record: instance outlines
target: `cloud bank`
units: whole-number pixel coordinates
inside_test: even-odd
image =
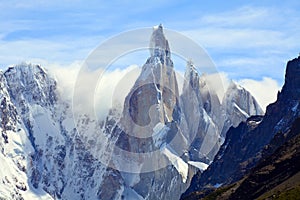
[[[277,97],[277,94],[280,89],[280,86],[279,86],[277,81],[271,78],[267,77],[263,77],[261,80],[245,79],[238,81],[239,84],[251,93],[261,106],[265,112],[265,110],[267,105],[276,101]]]
[[[103,119],[107,116],[110,108],[123,106],[124,101],[126,96],[129,92],[135,81],[140,73],[140,68],[136,65],[132,65],[124,69],[120,69],[118,68],[111,71],[109,70],[105,71],[101,77],[94,77],[93,74],[85,74],[84,81],[87,87],[89,87],[90,79],[97,78],[97,83],[95,91],[89,91],[85,90],[80,91],[81,105],[90,105],[94,103],[94,110],[98,118]],[[58,84],[58,91],[62,100],[65,100],[71,103],[73,102],[75,85],[79,75],[80,70],[82,66],[81,62],[75,62],[67,66],[61,66],[54,64],[48,64],[48,67],[46,65],[46,70],[49,66],[49,71],[52,76],[57,80]],[[89,99],[85,97],[90,96],[86,92],[92,92],[93,99]],[[73,105],[73,108],[76,109],[76,105]]]
[[[107,115],[111,107],[122,107],[126,96],[129,92],[141,72],[141,68],[137,65],[132,65],[124,69],[118,68],[113,70],[109,70],[104,73],[102,77],[95,77],[98,79],[96,89],[93,94],[94,98],[93,100],[96,113],[99,118],[104,119]],[[81,67],[81,62],[75,62],[67,66],[61,66],[53,64],[45,64],[50,73],[54,76],[58,83],[58,90],[62,99],[72,102],[75,83],[78,77],[78,73]],[[248,79],[243,79],[236,81],[238,83],[252,94],[265,111],[267,105],[275,101],[277,97],[277,93],[280,87],[277,81],[269,77],[264,77],[260,80]],[[227,73],[221,72],[217,74],[205,75],[206,80],[210,86],[210,88],[216,92],[221,101],[230,82],[230,79]],[[182,90],[184,78],[183,77],[183,72],[176,71],[178,82],[179,91],[181,92]],[[89,103],[90,99],[85,99],[84,96],[86,91],[83,91],[82,98],[83,104]],[[221,82],[216,83],[215,79],[221,81]]]

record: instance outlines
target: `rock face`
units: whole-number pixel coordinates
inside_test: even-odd
[[[213,163],[209,167],[203,174],[197,174],[193,179],[191,185],[183,197],[194,191],[200,191],[213,186],[221,184],[225,185],[238,180],[244,176],[251,168],[255,166],[262,157],[272,154],[275,150],[289,138],[289,130],[292,124],[300,115],[300,110],[299,106],[300,96],[299,88],[300,82],[299,78],[300,74],[299,68],[300,64],[300,58],[298,58],[288,62],[286,72],[286,80],[281,92],[279,94],[276,102],[268,106],[264,117],[249,117],[246,122],[241,123],[238,127],[232,128],[228,131],[226,139],[220,150],[214,159]]]
[[[224,124],[221,135],[225,136],[227,132],[231,126],[236,127],[238,126],[241,121],[246,121],[250,116],[259,115],[263,115],[264,113],[259,105],[252,95],[246,90],[240,86],[233,82],[231,82],[224,96],[222,101],[225,112],[227,117],[224,123]]]
[[[139,180],[130,186],[143,198],[148,199],[174,199],[178,198],[188,185],[188,165],[180,158],[183,148],[176,149],[185,145],[171,145],[170,142],[175,136],[181,141],[185,142],[185,137],[180,130],[181,116],[181,111],[179,97],[178,86],[168,44],[161,25],[153,30],[150,43],[150,56],[142,68],[142,71],[131,90],[125,99],[123,113],[119,123],[113,131],[113,135],[119,135],[116,144],[117,147],[125,151],[124,156],[128,153],[151,154],[157,151],[159,159],[152,159],[148,157],[139,156],[138,159],[131,158],[129,161],[136,170],[130,173],[122,174],[125,179],[126,184],[130,185],[127,176],[137,176]],[[172,150],[172,154],[177,161],[181,162],[185,165],[177,168],[172,166],[165,167],[168,162],[172,162],[170,154],[164,153]],[[124,160],[115,165],[124,166]],[[169,180],[172,184],[165,184],[165,180]],[[150,164],[148,159],[151,160]]]
[[[227,115],[230,116],[229,123],[230,124],[236,128],[239,124],[239,120],[246,121],[246,119],[253,115],[262,115],[263,111],[254,98],[250,93],[243,88],[239,86],[233,82],[231,82],[224,96],[223,102]]]
[[[207,75],[199,75],[194,65],[190,62],[188,62],[185,74],[185,80],[183,88],[183,93],[181,97],[182,103],[182,108],[188,128],[189,138],[191,145],[189,151],[191,160],[201,161],[209,164],[213,159],[225,139],[226,133],[231,126],[236,127],[241,121],[245,121],[249,116],[256,115],[263,115],[263,111],[250,93],[243,88],[232,81],[225,93],[222,101],[220,101],[218,96],[207,80]]]
[[[71,103],[64,99],[57,89],[59,83],[44,69],[40,65],[23,64],[11,67],[4,72],[0,72],[0,128],[1,132],[0,143],[1,150],[0,158],[2,170],[0,172],[0,198],[11,199],[178,199],[189,184],[193,175],[199,170],[203,171],[211,161],[226,137],[222,132],[229,126],[246,119],[243,114],[251,115],[261,112],[256,103],[248,92],[234,87],[230,89],[230,95],[221,102],[218,98],[215,91],[211,90],[205,76],[200,76],[191,62],[188,63],[185,75],[185,81],[182,95],[180,96],[168,42],[161,26],[154,28],[150,43],[150,55],[143,67],[140,75],[125,100],[123,109],[111,108],[110,112],[104,121],[99,121],[82,112],[74,122]],[[243,94],[249,102],[245,103],[237,98]],[[234,105],[238,105],[233,114],[232,109]]]
[[[216,117],[214,118],[216,113],[213,111],[217,110],[221,112],[222,108],[218,98],[214,91],[210,91],[207,85],[204,77],[199,75],[193,63],[188,62],[187,67],[185,74],[185,80],[182,94],[181,98],[183,111],[187,126],[188,139],[191,145],[189,149],[189,155],[191,160],[204,162],[208,164],[213,157],[215,153],[213,149],[214,146],[220,144],[222,141],[220,133],[221,127],[218,126]]]
[[[161,25],[154,29],[151,39],[150,45],[151,49],[150,50],[151,56],[146,62],[142,68],[142,72],[136,81],[133,87],[127,96],[125,100],[123,114],[120,125],[125,133],[127,135],[134,136],[127,139],[132,140],[135,138],[140,141],[131,146],[129,141],[125,142],[129,144],[126,148],[124,144],[122,147],[131,152],[143,152],[155,149],[152,139],[153,128],[158,124],[163,124],[165,125],[174,123],[174,125],[180,123],[180,114],[178,86],[170,54],[170,51],[168,43],[164,36],[162,27]],[[142,145],[135,145],[139,142]],[[122,137],[122,142],[124,142],[124,137]],[[140,146],[146,144],[146,146]],[[143,143],[143,138],[145,138]]]

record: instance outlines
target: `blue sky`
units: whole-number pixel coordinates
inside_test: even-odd
[[[178,31],[193,39],[207,51],[219,70],[227,73],[229,77],[238,80],[247,79],[262,80],[265,76],[277,81],[280,86],[283,82],[285,65],[288,60],[298,56],[300,36],[300,4],[298,0],[280,1],[271,1],[255,0],[248,3],[244,1],[117,1],[105,1],[55,0],[51,1],[39,0],[17,1],[19,0],[5,1],[0,0],[0,67],[5,68],[9,65],[24,62],[47,62],[65,66],[77,61],[84,60],[93,49],[106,39],[121,32],[132,29],[144,27],[150,27],[162,23],[166,28]]]

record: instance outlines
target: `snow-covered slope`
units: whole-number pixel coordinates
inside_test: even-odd
[[[115,171],[109,169],[98,160],[94,158],[94,152],[99,151],[97,155],[102,153],[101,148],[104,144],[95,147],[100,141],[104,143],[108,139],[98,137],[98,140],[92,143],[88,138],[89,134],[97,135],[100,131],[104,131],[108,123],[113,123],[109,120],[101,126],[98,122],[92,120],[87,116],[81,116],[78,122],[73,122],[73,116],[69,102],[65,102],[59,95],[56,89],[56,82],[44,69],[39,66],[22,64],[8,69],[2,76],[2,90],[3,100],[2,125],[4,146],[3,154],[7,159],[6,164],[16,163],[8,168],[14,170],[2,178],[11,190],[3,190],[7,199],[14,199],[16,195],[27,199],[33,199],[34,194],[39,200],[44,194],[45,198],[80,199],[97,199],[101,196],[110,198],[119,196],[117,194],[105,191],[101,185],[111,176],[119,175]],[[121,181],[115,180],[117,189],[121,191]],[[16,190],[8,184],[15,185]],[[7,172],[2,170],[3,174]],[[29,197],[30,193],[33,197]]]
[[[0,141],[0,146],[1,150],[0,155],[0,161],[1,165],[0,174],[0,198],[7,199],[51,199],[50,195],[48,194],[40,188],[36,189],[32,187],[27,171],[31,168],[29,159],[28,157],[34,150],[25,127],[11,97],[8,90],[9,90],[5,75],[0,71],[0,99],[1,103],[0,110],[0,118],[1,122],[0,127],[1,134]]]

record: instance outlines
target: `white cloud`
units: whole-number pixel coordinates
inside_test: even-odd
[[[58,83],[57,85],[59,94],[61,95],[63,99],[68,101],[71,102],[73,96],[73,92],[76,79],[79,71],[82,66],[82,61],[77,61],[65,66],[59,64],[49,63],[45,61],[39,60],[35,62],[37,62],[44,66],[56,80]]]
[[[245,79],[238,81],[238,83],[250,92],[262,107],[265,111],[267,105],[274,102],[277,98],[277,94],[280,89],[280,87],[277,82],[277,81],[271,78],[267,77],[263,77],[262,80]]]
[[[109,72],[105,72],[105,73],[98,81],[96,92],[94,96],[95,98],[95,105],[98,117],[102,117],[107,115],[110,108],[115,107],[123,106],[125,98],[134,84],[140,73],[140,68],[136,65],[132,65],[124,69],[117,69]]]
[[[230,79],[229,79],[227,74],[223,72],[218,72],[220,73],[206,74],[205,75],[205,79],[207,82],[209,86],[209,89],[215,91],[221,103],[223,98],[223,97],[230,83]]]
[[[242,79],[237,81],[237,83],[250,92],[250,93],[257,101],[264,111],[269,104],[275,102],[277,98],[277,93],[280,89],[280,87],[277,81],[269,77],[264,77],[260,80],[248,79]],[[221,73],[217,73],[206,75],[205,74],[205,78],[211,90],[215,91],[219,98],[221,102],[226,91],[231,81],[227,73],[223,72],[219,72]]]
[[[53,76],[57,80],[58,84],[58,91],[62,99],[74,104],[77,102],[84,106],[82,107],[73,104],[73,111],[79,109],[80,113],[84,113],[88,110],[87,108],[91,109],[101,120],[106,117],[110,108],[117,106],[123,106],[124,101],[126,96],[129,92],[138,76],[140,73],[140,68],[136,65],[132,65],[124,69],[117,68],[112,71],[106,70],[103,75],[98,77],[94,70],[92,73],[85,73],[85,74],[80,71],[83,67],[82,62],[77,61],[67,66],[63,66],[51,63],[40,61]],[[76,81],[81,79],[81,84],[84,83],[84,85],[80,85],[82,88],[75,88]],[[74,90],[77,89],[76,94],[79,99],[74,99]],[[96,85],[92,86],[93,83],[96,83]],[[92,90],[93,87],[96,90]],[[80,75],[82,77],[77,77]]]

